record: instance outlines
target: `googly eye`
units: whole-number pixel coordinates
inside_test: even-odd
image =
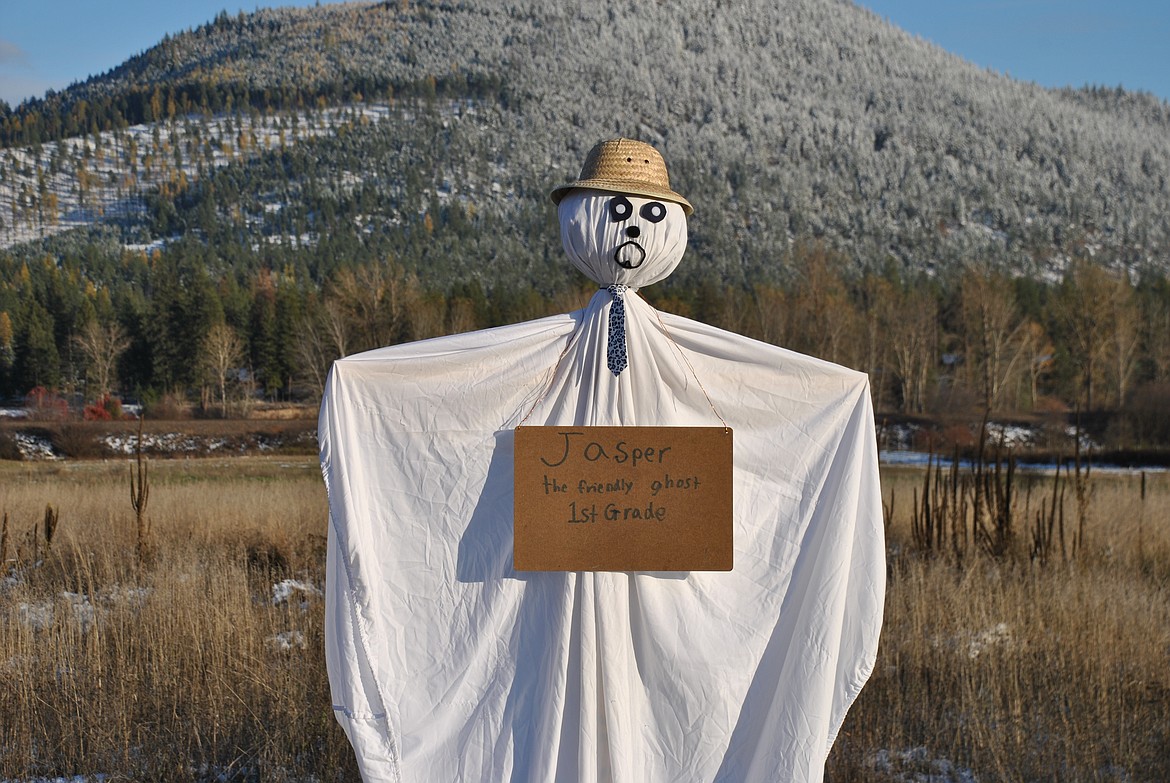
[[[659,202],[650,202],[642,206],[640,213],[641,217],[653,223],[657,223],[663,220],[667,213],[666,206]]]
[[[624,196],[616,196],[609,201],[607,206],[611,220],[615,222],[621,222],[630,218],[633,213],[633,204]]]

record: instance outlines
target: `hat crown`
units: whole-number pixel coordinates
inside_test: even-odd
[[[632,139],[620,138],[601,142],[591,149],[584,162],[579,179],[583,181],[592,180],[622,181],[642,184],[667,191],[671,190],[665,160],[652,145]]]
[[[601,142],[592,148],[587,155],[578,180],[556,188],[550,194],[552,201],[558,204],[569,191],[578,188],[629,194],[675,202],[682,205],[685,214],[689,216],[693,211],[691,204],[681,195],[671,188],[665,162],[661,154],[652,146],[644,142],[626,138],[619,138]]]

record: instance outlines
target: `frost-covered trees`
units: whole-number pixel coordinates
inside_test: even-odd
[[[175,35],[115,71],[12,111],[0,132],[6,144],[32,143],[30,127],[46,138],[72,137],[147,119],[166,122],[240,114],[230,130],[150,158],[150,168],[190,173],[200,156],[254,153],[251,134],[283,148],[320,129],[321,106],[343,106],[354,100],[448,112],[445,126],[431,137],[431,158],[465,131],[457,126],[467,109],[491,116],[477,142],[442,171],[426,167],[408,196],[485,174],[484,164],[506,170],[508,185],[520,199],[543,194],[599,138],[621,133],[649,140],[663,149],[683,191],[696,194],[700,217],[742,222],[714,260],[720,274],[737,281],[747,257],[777,258],[789,241],[817,238],[863,267],[892,258],[912,270],[947,268],[978,257],[1010,270],[1062,272],[1069,259],[1104,248],[1127,266],[1170,264],[1170,105],[1147,95],[1098,88],[1052,91],[984,71],[900,31],[845,0],[793,0],[720,4],[694,0],[665,4],[593,3],[567,10],[551,4],[467,0],[457,4],[333,4],[317,8],[264,10]],[[10,200],[16,221],[46,210],[34,184]],[[81,171],[77,199],[93,211],[100,183]],[[289,132],[259,133],[255,120],[277,112]]]

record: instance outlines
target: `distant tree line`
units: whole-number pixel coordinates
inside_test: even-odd
[[[393,259],[337,268],[321,285],[312,280],[304,264],[291,263],[277,270],[261,266],[248,273],[230,270],[199,242],[182,242],[161,252],[126,251],[109,255],[87,252],[20,260],[0,254],[0,394],[16,399],[37,386],[90,400],[112,393],[153,399],[168,393],[192,399],[205,408],[226,407],[229,395],[275,399],[319,395],[330,363],[336,358],[373,347],[531,318],[580,306],[587,296],[569,289],[548,298],[534,290],[496,290],[491,297],[474,281],[442,291],[429,290]]]
[[[94,401],[110,393],[152,400],[166,395],[188,399],[209,413],[230,413],[254,399],[316,398],[333,359],[374,347],[525,320],[582,307],[594,290],[589,282],[570,274],[550,288],[500,284],[488,289],[474,279],[439,288],[428,285],[399,258],[383,257],[360,264],[342,264],[316,277],[296,252],[286,253],[282,264],[234,264],[197,241],[182,241],[148,254],[138,251],[103,252],[94,245],[56,257],[22,258],[0,253],[0,394],[18,398],[38,386]],[[1120,410],[1127,406],[1160,411],[1170,397],[1170,278],[1152,273],[1136,279],[1082,258],[1070,266],[1062,279],[1045,284],[976,265],[952,276],[904,278],[893,268],[856,273],[850,260],[812,241],[795,245],[784,261],[786,279],[742,287],[713,282],[666,282],[641,292],[655,306],[870,373],[877,408],[912,413],[985,410],[1001,415],[1064,410]],[[1165,438],[1155,421],[1146,431],[1129,433],[1138,441]]]

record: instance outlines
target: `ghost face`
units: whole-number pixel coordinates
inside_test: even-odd
[[[627,269],[635,269],[645,261],[646,253],[644,248],[640,243],[642,229],[634,218],[634,204],[626,195],[616,194],[608,200],[606,206],[611,222],[621,225],[620,232],[628,239],[617,246],[612,259],[620,266]],[[667,209],[664,203],[657,201],[648,201],[639,207],[637,215],[649,224],[657,224],[667,217]]]
[[[637,288],[659,281],[669,275],[679,263],[685,250],[687,235],[686,217],[681,205],[675,202],[623,193],[578,189],[568,193],[558,207],[563,246],[571,262],[601,286],[620,283]]]

